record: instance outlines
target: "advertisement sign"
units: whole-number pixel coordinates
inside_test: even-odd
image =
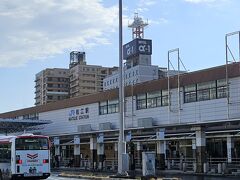
[[[123,59],[127,59],[131,57],[139,54],[150,55],[152,54],[152,40],[144,39],[134,39],[134,40],[128,43],[123,46]]]

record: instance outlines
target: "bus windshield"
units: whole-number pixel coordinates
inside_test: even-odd
[[[11,144],[9,143],[7,144],[0,144],[0,163],[10,163],[11,161]]]
[[[36,137],[38,138],[34,137],[34,138],[29,137],[27,138],[17,138],[16,141],[16,150],[47,150],[49,149],[48,142],[48,138],[42,138]]]

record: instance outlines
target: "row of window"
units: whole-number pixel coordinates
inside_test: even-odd
[[[110,114],[119,112],[119,105],[118,100],[111,100],[113,101],[108,101],[100,102],[99,105],[99,115]]]
[[[226,79],[221,79],[223,80],[219,80],[189,85],[184,87],[184,103],[188,103],[192,102],[208,100],[227,97],[227,92]],[[151,108],[164,106],[168,106],[169,101],[168,92],[167,90],[161,90],[153,92],[140,94],[136,96],[136,110]],[[116,101],[108,101],[99,103],[99,114],[101,115],[105,114],[109,114],[118,112],[118,101],[114,100]]]
[[[196,84],[189,85],[184,87],[184,102],[187,103],[199,101],[209,100],[214,99],[223,98],[227,97],[227,91],[226,80],[224,79],[220,80],[219,80],[207,82]]]
[[[137,110],[149,108],[151,108],[163,106],[167,106],[168,104],[168,91],[166,90],[161,90],[159,91],[153,92],[137,95]]]
[[[106,82],[104,82],[104,86],[110,85],[118,82],[118,78],[114,78],[114,79],[109,80]],[[133,71],[125,74],[125,79],[127,79],[131,77],[131,73],[133,77],[136,75],[138,75],[138,70],[135,71],[137,72]],[[136,82],[136,84],[138,80],[137,78]]]

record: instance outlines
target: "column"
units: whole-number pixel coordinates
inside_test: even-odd
[[[197,158],[196,157],[196,139],[192,139],[192,149],[193,159]]]
[[[73,164],[74,162],[74,167],[80,167],[80,137],[78,136],[74,136],[74,160]]]
[[[232,137],[228,136],[227,139],[227,155],[228,163],[232,163],[233,152],[234,144]]]
[[[54,157],[55,167],[59,167],[60,163],[60,142],[59,137],[54,137],[54,147],[55,151],[54,155],[56,155]]]
[[[114,143],[114,159],[112,163],[112,170],[117,170],[117,165],[118,151],[118,143]],[[115,165],[116,165],[116,166],[115,167]]]
[[[98,169],[101,170],[103,169],[103,163],[105,158],[104,155],[104,143],[97,143],[97,148],[98,162]]]
[[[136,142],[137,148],[137,153],[138,161],[135,162],[139,165],[140,165],[141,168],[142,166],[142,152],[143,150],[141,142]]]
[[[156,134],[156,139],[158,140],[157,143],[157,155],[158,167],[160,170],[164,170],[165,168],[165,163],[166,147],[166,143],[164,139],[165,135],[165,129],[160,129]]]
[[[199,127],[192,128],[195,130],[196,136],[196,172],[199,173],[203,173],[203,164],[206,163],[206,152],[205,154],[206,148],[206,144],[205,129],[203,127],[199,126]]]
[[[96,168],[97,160],[97,141],[96,137],[91,137],[90,140],[90,169],[94,170]]]

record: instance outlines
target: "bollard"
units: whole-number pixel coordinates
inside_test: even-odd
[[[168,160],[167,163],[167,169],[170,170],[171,168],[170,160]]]
[[[226,163],[222,163],[222,172],[225,173],[227,168],[226,165]]]
[[[186,163],[183,163],[183,171],[186,172],[186,165],[187,167]]]
[[[218,165],[218,173],[221,174],[222,172],[222,164],[220,162]]]
[[[99,162],[98,167],[99,170],[102,170],[102,162]]]
[[[194,161],[193,166],[193,170],[196,174],[197,166],[197,165]]]
[[[112,170],[115,170],[115,165],[113,160],[112,163]]]
[[[180,160],[179,167],[180,170],[183,170],[183,162],[184,161]]]
[[[204,163],[203,166],[203,172],[206,173],[208,172],[207,167],[207,163]]]

